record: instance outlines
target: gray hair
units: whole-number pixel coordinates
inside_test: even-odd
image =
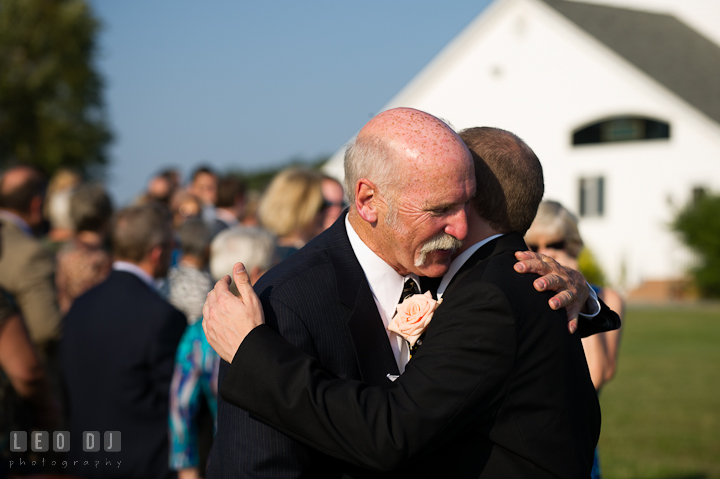
[[[256,265],[262,273],[272,267],[276,259],[275,251],[276,247],[275,237],[267,231],[259,228],[239,226],[221,231],[212,241],[210,249],[210,271],[212,276],[216,281],[227,275],[232,275],[232,269],[235,263],[242,262],[249,273]]]
[[[358,180],[362,178],[366,178],[376,184],[386,199],[391,196],[397,181],[398,166],[392,150],[385,140],[376,136],[363,136],[352,141],[345,150],[344,163],[345,176],[344,181],[345,191],[352,206],[355,202],[355,187]]]
[[[96,184],[81,185],[70,197],[70,215],[72,218],[74,228],[76,232],[85,231],[99,232],[105,227],[112,213],[112,203],[104,187]]]
[[[565,251],[576,259],[583,247],[583,242],[579,233],[577,217],[564,207],[561,203],[549,200],[545,200],[540,203],[535,219],[531,227],[534,233],[541,233],[547,236],[561,238],[566,242]]]
[[[199,218],[190,218],[178,228],[178,235],[182,252],[187,255],[193,256],[197,258],[204,258],[206,253],[207,248],[211,241],[212,237],[212,232],[203,220]]]

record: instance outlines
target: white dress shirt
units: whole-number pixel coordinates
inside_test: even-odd
[[[371,289],[378,311],[386,329],[392,350],[401,374],[409,359],[409,349],[406,342],[402,336],[387,330],[388,325],[393,316],[404,287],[405,279],[412,278],[419,287],[419,279],[417,275],[411,274],[405,277],[399,274],[389,265],[372,251],[361,239],[355,231],[346,216],[345,223],[347,233],[352,249],[362,268]]]

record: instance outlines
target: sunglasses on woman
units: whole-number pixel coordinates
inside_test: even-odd
[[[566,246],[566,240],[561,240],[556,242],[544,245],[545,248],[549,249],[560,250],[564,250]],[[529,249],[534,252],[539,252],[540,246],[536,244],[528,244]]]

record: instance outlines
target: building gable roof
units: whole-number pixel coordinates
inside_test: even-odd
[[[673,16],[608,6],[560,0],[541,0],[631,63],[714,120],[720,123],[720,47]]]

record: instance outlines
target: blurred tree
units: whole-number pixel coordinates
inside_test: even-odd
[[[0,166],[18,162],[34,164],[51,173],[62,167],[73,167],[85,172],[92,166],[102,166],[107,162],[106,147],[112,138],[106,123],[102,98],[102,79],[94,68],[95,38],[100,26],[84,0],[0,0]]]
[[[578,257],[578,269],[585,277],[590,284],[598,286],[605,286],[605,275],[592,252],[588,247],[584,247]]]
[[[706,297],[720,297],[720,196],[708,193],[696,196],[684,209],[679,212],[672,225],[673,229],[678,232],[686,245],[699,255],[699,265],[692,270],[696,283],[702,295]]]

